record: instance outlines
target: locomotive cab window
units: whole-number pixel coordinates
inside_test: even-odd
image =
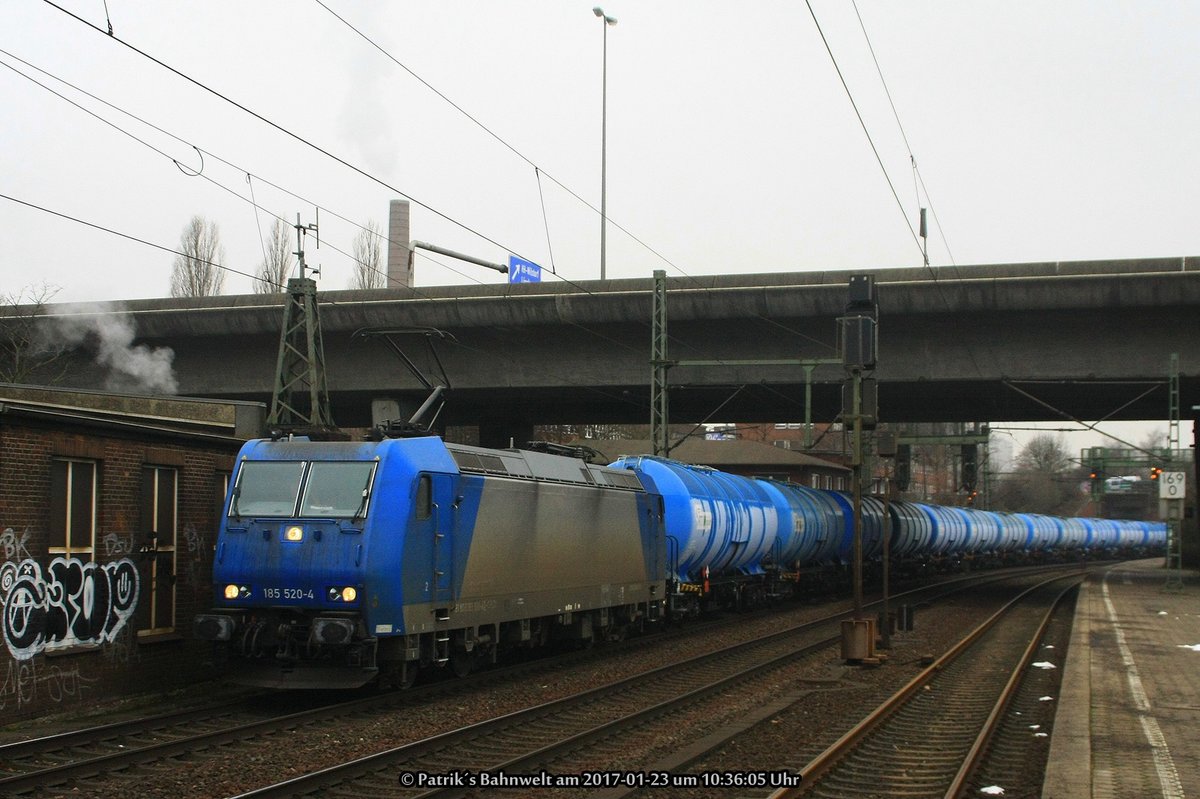
[[[309,517],[349,518],[353,519],[365,517],[375,466],[373,462],[346,461],[342,462],[312,462],[304,492],[300,515]]]
[[[292,516],[295,512],[305,465],[303,462],[265,461],[244,461],[241,465],[229,512],[229,516]]]

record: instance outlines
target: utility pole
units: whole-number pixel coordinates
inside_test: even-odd
[[[1182,590],[1183,584],[1182,527],[1184,498],[1186,493],[1186,473],[1180,447],[1180,381],[1178,353],[1171,353],[1169,363],[1168,388],[1168,452],[1171,472],[1161,474],[1159,482],[1161,517],[1167,526],[1168,547],[1166,560],[1167,574],[1165,586],[1168,590]]]
[[[891,507],[893,478],[896,470],[897,440],[894,432],[877,432],[876,439],[877,454],[889,462],[890,467],[885,478],[883,497],[883,537],[882,560],[882,600],[880,642],[880,647],[886,650],[891,648],[890,573],[890,539],[892,534]]]
[[[864,477],[868,470],[867,446],[864,441],[865,430],[874,429],[877,419],[877,384],[872,376],[876,365],[878,303],[873,275],[853,275],[848,282],[849,296],[844,316],[838,319],[843,366],[847,377],[843,384],[842,420],[852,430],[853,532],[852,564],[854,605],[853,619],[843,623],[842,658],[849,661],[863,661],[874,658],[875,631],[873,620],[864,618],[863,587],[862,497]]]
[[[655,270],[652,316],[651,387],[651,423],[652,455],[668,457],[670,453],[669,430],[669,402],[668,371],[672,364],[668,358],[666,283],[665,270]]]

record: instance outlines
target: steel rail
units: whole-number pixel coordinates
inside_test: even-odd
[[[944,799],[956,799],[963,790],[968,779],[977,769],[987,746],[993,738],[1003,714],[1009,706],[1025,675],[1026,671],[1046,633],[1058,604],[1067,593],[1079,585],[1075,584],[1066,588],[1046,614],[1014,669],[961,766],[944,795]]]
[[[337,784],[342,785],[422,757],[432,752],[494,735],[502,730],[543,719],[569,708],[621,693],[639,683],[652,683],[655,679],[674,674],[687,667],[702,667],[709,662],[720,662],[739,651],[778,642],[788,636],[816,632],[820,626],[837,622],[853,614],[850,608],[790,628],[679,661],[576,694],[449,731],[238,795],[237,799],[264,799],[317,792]],[[582,731],[564,739],[498,764],[494,763],[481,770],[491,772],[513,768],[545,757],[554,750],[572,748],[605,734],[628,720],[622,717]],[[714,690],[740,676],[733,675],[693,689],[634,713],[632,717],[643,717],[689,701],[689,697]],[[744,671],[757,671],[796,657],[814,646],[828,646],[841,639],[837,636],[797,647],[785,654],[752,665]],[[943,596],[978,587],[981,583],[1011,579],[1014,575],[1010,572],[984,580],[965,578],[948,581],[958,587],[935,596]],[[947,585],[943,583],[911,590],[897,596],[933,593]],[[453,791],[438,789],[412,795],[424,799],[454,795]]]
[[[851,751],[865,738],[911,699],[921,688],[995,626],[1030,594],[1056,581],[1083,577],[1087,572],[1051,577],[1030,587],[1011,600],[911,680],[893,695],[800,770],[804,781],[797,787],[780,789],[770,794],[769,799],[796,799],[835,767],[840,760]],[[1069,587],[1060,594],[1059,598],[1068,591]]]

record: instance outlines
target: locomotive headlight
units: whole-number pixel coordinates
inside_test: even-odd
[[[285,534],[286,540],[293,542],[299,542],[303,540],[303,528],[299,526],[292,526],[287,529]]]
[[[224,598],[227,600],[233,600],[238,598],[240,591],[239,586],[234,584],[230,584],[224,587]]]
[[[352,586],[330,586],[327,592],[328,600],[332,602],[345,602],[349,603],[357,600],[357,589]]]

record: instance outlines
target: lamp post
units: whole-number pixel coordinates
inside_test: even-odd
[[[596,16],[602,19],[604,32],[603,39],[602,96],[602,161],[601,184],[601,221],[600,244],[600,279],[604,280],[606,276],[606,225],[607,221],[606,208],[606,139],[607,53],[607,28],[617,22],[616,18],[606,15],[600,6],[596,6],[592,9]]]

